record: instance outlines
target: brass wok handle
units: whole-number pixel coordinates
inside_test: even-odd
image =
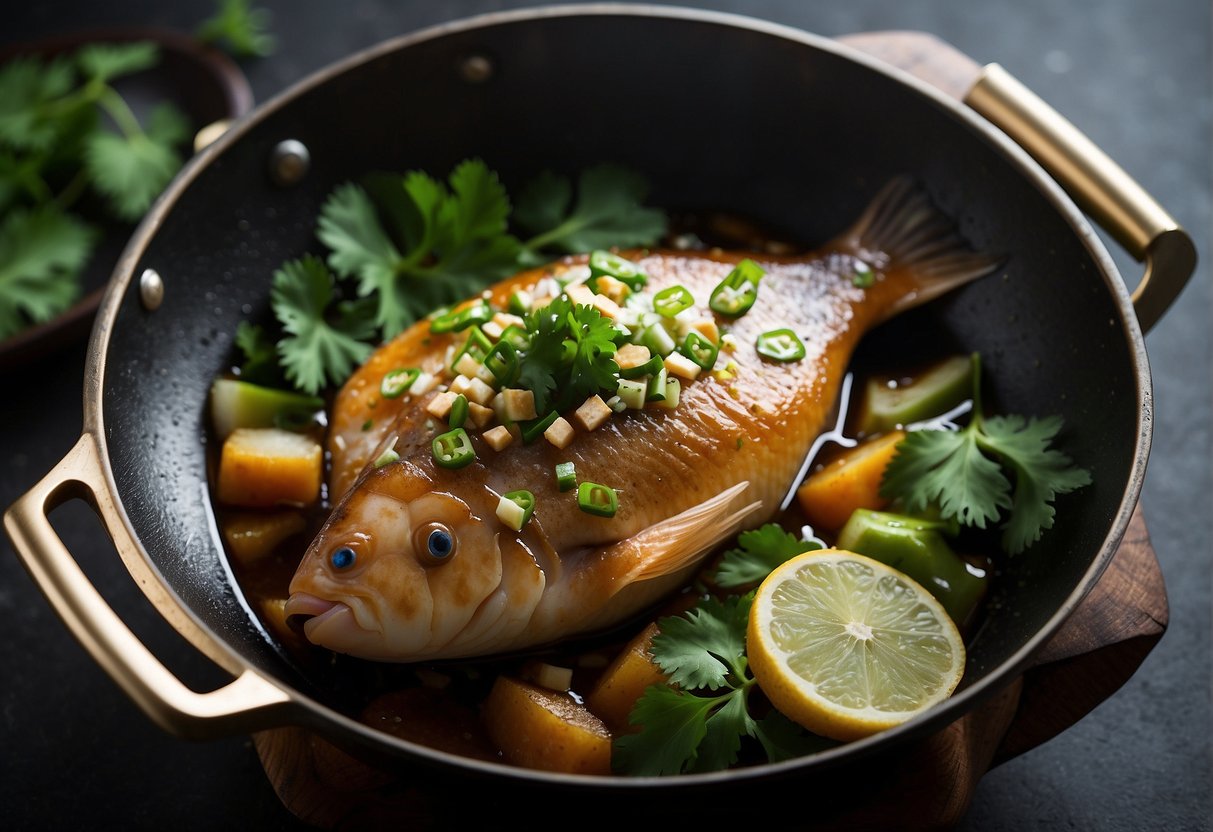
[[[1163,315],[1191,277],[1196,265],[1196,248],[1186,231],[1131,177],[1072,124],[998,64],[987,64],[964,99],[966,103],[1013,138],[1059,181],[1078,203],[1138,261],[1145,262],[1145,274],[1131,297],[1143,333],[1149,331]]]
[[[74,447],[52,471],[7,510],[3,525],[28,571],[78,641],[150,718],[168,731],[184,737],[208,737],[223,733],[243,733],[281,721],[275,716],[292,702],[287,692],[251,669],[243,669],[232,682],[214,691],[199,694],[182,684],[138,639],[96,590],[56,533],[49,520],[49,512],[73,498],[86,500],[98,515],[117,548],[134,545],[106,487],[97,442],[91,433],[85,433]]]

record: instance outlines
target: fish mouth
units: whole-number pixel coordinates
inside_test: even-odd
[[[303,622],[303,630],[308,640],[317,645],[339,650],[365,638],[368,631],[358,623],[351,607],[343,602],[326,600],[306,593],[293,593],[284,605],[284,614],[289,619],[295,616],[306,616],[307,620]]]

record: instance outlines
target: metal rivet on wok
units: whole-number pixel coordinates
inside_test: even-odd
[[[292,139],[288,139],[278,143],[271,152],[269,164],[270,175],[274,182],[281,186],[296,185],[306,174],[310,166],[310,154],[307,148],[302,142]]]
[[[470,83],[482,83],[488,81],[492,76],[494,72],[493,64],[487,56],[479,54],[475,54],[464,58],[460,65],[460,72],[464,80]]]
[[[155,269],[147,268],[141,275],[139,283],[140,296],[143,306],[149,311],[154,311],[160,307],[164,297],[164,285],[161,277]]]

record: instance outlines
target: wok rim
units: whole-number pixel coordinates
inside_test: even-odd
[[[419,761],[452,772],[581,788],[632,789],[656,786],[676,790],[741,782],[842,765],[940,730],[971,711],[1013,682],[1096,584],[1120,546],[1140,496],[1152,440],[1152,383],[1144,339],[1126,287],[1108,252],[1081,211],[1052,177],[1020,146],[969,107],[909,73],[835,39],[747,15],[654,4],[578,3],[486,13],[450,21],[384,40],[311,73],[237,119],[224,134],[188,161],[138,225],[118,260],[102,298],[89,344],[84,387],[84,432],[97,440],[102,478],[122,524],[142,563],[127,561],[128,570],[146,570],[173,608],[167,609],[145,588],[156,609],[196,648],[234,675],[248,670],[281,689],[290,698],[289,718],[273,720],[274,725],[304,725],[321,730],[331,738],[389,754],[402,762]],[[976,141],[984,141],[1034,186],[1075,232],[1097,267],[1102,281],[1113,296],[1120,326],[1131,352],[1135,382],[1137,442],[1124,493],[1107,532],[1078,584],[1048,619],[1018,650],[975,682],[919,717],[861,740],[799,758],[715,772],[664,777],[633,777],[567,774],[526,769],[498,762],[476,760],[397,738],[339,712],[277,678],[267,676],[203,622],[166,581],[141,540],[120,497],[106,437],[102,403],[110,335],[138,263],[169,213],[201,173],[267,117],[333,78],[392,53],[447,36],[495,26],[561,18],[592,16],[653,19],[706,24],[771,36],[842,58],[885,76],[947,112]]]

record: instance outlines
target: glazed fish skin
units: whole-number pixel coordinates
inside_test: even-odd
[[[637,613],[686,581],[702,559],[739,530],[772,519],[831,410],[852,352],[862,335],[877,323],[991,270],[994,261],[968,251],[945,220],[906,182],[898,181],[881,193],[850,231],[820,251],[801,259],[757,258],[766,271],[754,308],[737,320],[717,317],[736,343],[734,352],[722,351],[717,369],[733,364],[728,375],[705,374],[685,385],[676,410],[626,411],[561,451],[542,440],[494,452],[473,433],[478,461],[455,472],[436,467],[429,447],[433,435],[424,406],[434,394],[385,402],[376,395],[382,374],[401,365],[440,370],[451,336],[432,336],[425,321],[381,348],[342,390],[335,409],[330,442],[333,461],[331,494],[344,496],[306,554],[292,583],[287,612],[316,616],[304,626],[312,642],[372,660],[409,661],[476,656],[518,650],[609,627]],[[646,292],[681,283],[692,292],[705,316],[710,292],[746,253],[629,253],[649,279]],[[598,518],[578,510],[575,492],[558,493],[552,471],[563,461],[574,461],[578,480],[607,484],[619,490],[620,509],[614,518]],[[784,326],[798,332],[807,349],[804,360],[786,364],[764,360],[754,349],[759,333]],[[522,487],[536,494],[536,514],[520,534],[495,519],[499,495]],[[491,303],[503,307],[511,291],[533,285],[552,269],[524,273],[493,288]],[[439,559],[428,549],[434,528],[449,532],[455,551]],[[366,463],[393,440],[402,462],[375,469]],[[856,285],[855,274],[865,264],[875,270],[875,283],[866,289]],[[354,566],[335,568],[334,553],[346,547],[355,553]],[[574,268],[572,259],[554,268]]]

